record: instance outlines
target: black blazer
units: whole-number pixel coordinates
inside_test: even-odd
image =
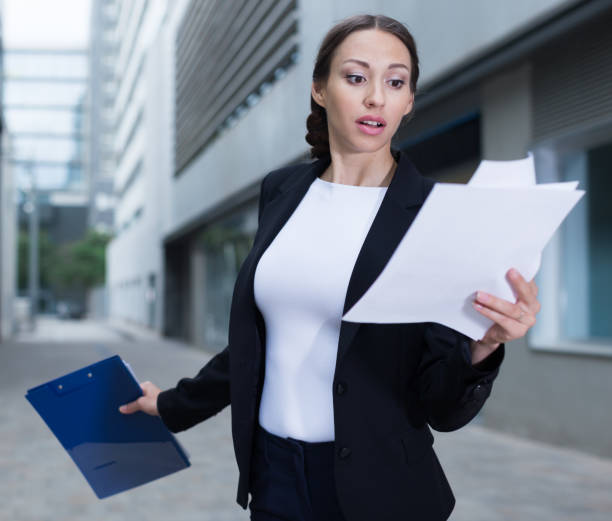
[[[504,344],[477,365],[471,365],[469,337],[440,324],[430,322],[383,324],[356,323],[341,321],[333,390],[336,459],[334,463],[338,499],[347,521],[357,521],[413,519],[439,521],[447,519],[454,507],[455,499],[432,446],[434,439],[429,427],[439,431],[452,431],[464,426],[476,415],[489,395],[505,353]],[[248,503],[253,435],[257,422],[265,368],[265,322],[255,303],[253,280],[258,260],[291,215],[316,177],[322,174],[331,161],[328,157],[312,162],[289,166],[269,172],[262,181],[259,205],[259,224],[252,248],[242,265],[235,283],[230,315],[228,346],[208,362],[194,378],[182,378],[175,387],[159,393],[158,408],[162,421],[174,432],[184,430],[214,415],[231,403],[232,432],[235,454],[240,474],[236,501],[246,510]],[[394,151],[398,166],[360,250],[349,281],[344,308],[344,313],[362,296],[381,271],[413,220],[435,182],[421,175],[404,152]]]

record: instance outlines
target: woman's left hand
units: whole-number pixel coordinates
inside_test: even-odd
[[[482,339],[472,342],[473,363],[477,362],[474,358],[484,358],[483,354],[477,355],[476,351],[492,352],[502,343],[523,337],[536,321],[535,315],[540,311],[540,304],[537,299],[538,289],[534,279],[528,283],[516,269],[510,269],[507,273],[508,278],[517,296],[517,301],[513,303],[508,301],[480,291],[477,292],[476,299],[473,303],[474,308],[482,314],[495,322],[487,331]]]

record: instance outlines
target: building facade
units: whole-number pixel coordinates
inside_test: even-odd
[[[508,3],[479,2],[468,4],[438,0],[430,2],[378,1],[376,11],[402,20],[416,37],[422,72],[413,118],[395,136],[394,145],[405,150],[424,174],[449,182],[467,182],[481,159],[502,160],[523,158],[531,150],[536,158],[538,182],[578,179],[587,193],[547,247],[538,277],[542,307],[537,324],[526,338],[508,344],[508,355],[489,402],[479,418],[486,425],[612,457],[612,445],[607,434],[606,397],[612,390],[612,337],[608,317],[612,308],[610,209],[603,201],[611,178],[608,172],[612,141],[611,40],[612,4],[609,0],[577,1],[545,0]],[[120,79],[115,104],[117,117],[116,150],[121,150],[114,185],[120,195],[115,221],[118,234],[109,251],[111,313],[214,351],[226,346],[230,304],[235,276],[252,243],[257,224],[257,201],[261,179],[269,170],[308,159],[305,122],[310,110],[310,84],[315,55],[325,32],[338,20],[356,13],[372,13],[371,3],[363,1],[311,2],[284,1],[236,2],[182,0],[173,3],[136,1],[123,3],[116,33],[123,35],[116,64]]]
[[[17,233],[16,204],[16,188],[12,166],[8,160],[11,147],[10,137],[7,132],[4,111],[0,111],[0,118],[0,267],[0,343],[12,336],[16,328],[14,313],[14,301],[16,293]],[[0,77],[4,78],[3,51],[3,39],[0,33]],[[3,79],[0,79],[0,99],[3,99]],[[0,5],[0,23],[3,17]]]
[[[47,233],[58,243],[82,238],[87,225],[81,214],[87,213],[87,199],[82,199],[88,188],[85,142],[86,138],[86,119],[87,51],[82,48],[11,48],[4,51],[5,82],[3,104],[7,132],[10,136],[10,146],[6,151],[6,160],[12,169],[17,195],[16,221],[21,231],[40,245],[38,230]],[[15,274],[18,296],[34,298],[30,306],[37,312],[53,313],[58,300],[67,297],[56,293],[58,288],[52,288],[42,278],[40,268],[45,258],[36,261],[34,280],[30,280]],[[85,294],[81,291],[69,296],[82,308],[85,304]],[[21,267],[29,265],[29,258],[18,260]],[[33,222],[30,228],[30,217],[33,213]]]
[[[97,0],[92,2],[90,25],[89,70],[89,82],[87,91],[88,107],[87,117],[88,139],[86,144],[89,185],[89,204],[88,226],[102,232],[112,233],[114,221],[114,175],[116,162],[114,147],[114,121],[113,104],[117,81],[114,72],[114,66],[117,50],[114,30],[119,12],[119,3],[115,0]]]
[[[167,175],[167,169],[160,157],[169,136],[163,121],[166,90],[164,84],[168,69],[162,62],[161,35],[173,3],[157,0],[136,0],[118,3],[114,26],[106,29],[112,33],[109,38],[116,51],[110,61],[113,73],[111,109],[112,145],[114,155],[113,172],[113,192],[115,201],[113,230],[114,237],[107,250],[107,286],[109,298],[109,312],[112,318],[126,321],[158,330],[160,326],[159,288],[162,269],[162,222],[165,191],[161,180]]]

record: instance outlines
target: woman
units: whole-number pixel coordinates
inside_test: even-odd
[[[440,324],[360,324],[341,321],[341,316],[359,299],[380,273],[434,184],[419,174],[404,153],[390,149],[391,139],[404,117],[412,112],[419,69],[414,38],[401,23],[383,16],[358,15],[339,22],[324,38],[315,63],[307,139],[317,160],[276,170],[265,176],[261,186],[258,229],[252,249],[242,265],[235,284],[230,317],[229,344],[193,378],[182,378],[175,388],[162,391],[148,381],[142,384],[144,396],[120,409],[127,414],[139,410],[158,415],[174,433],[212,416],[231,403],[233,441],[240,473],[237,501],[246,509],[250,491],[252,520],[445,520],[456,502],[432,446],[430,427],[443,432],[457,429],[469,422],[485,403],[504,356],[505,342],[524,336],[539,309],[535,281],[528,282],[511,270],[508,276],[517,296],[516,303],[481,294],[473,306],[496,323],[477,341]]]

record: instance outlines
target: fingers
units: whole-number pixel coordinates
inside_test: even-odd
[[[507,274],[508,279],[515,292],[517,299],[526,303],[529,309],[535,309],[537,300],[536,298],[537,290],[534,279],[529,284],[516,269],[510,269]]]
[[[536,315],[540,310],[540,304],[537,298],[537,293],[538,289],[534,279],[528,284],[518,271],[514,270],[509,270],[508,277],[517,296],[517,301],[513,303],[490,294],[481,291],[477,292],[476,297],[477,301],[487,307],[517,320],[525,321],[523,317],[526,315]],[[527,318],[527,322],[531,321]]]
[[[147,381],[140,384],[143,394],[143,395],[136,400],[119,407],[119,411],[124,414],[131,414],[138,411],[142,411],[150,415],[159,416],[159,413],[157,409],[157,397],[161,390],[156,386],[150,382]]]
[[[508,301],[481,291],[477,291],[476,298],[479,303],[501,314],[505,315],[515,320],[521,320],[524,316],[528,314],[529,310],[524,303],[520,302],[514,303]]]
[[[141,398],[127,404],[122,405],[119,409],[121,413],[127,414],[131,414],[140,410],[142,410],[141,401],[140,403]]]
[[[530,281],[529,285],[531,288],[532,293],[536,298],[538,294],[538,287],[536,283],[535,282],[535,278]]]
[[[540,310],[540,304],[537,298],[538,289],[534,278],[528,283],[517,270],[512,269],[507,272],[507,276],[517,297],[517,301],[513,303],[481,291],[476,292],[476,301],[472,304],[478,312],[492,320],[494,324],[487,333],[489,339],[498,342],[505,342],[522,337],[536,322],[535,316]]]
[[[524,336],[527,331],[531,326],[525,323],[521,322],[487,307],[481,306],[475,303],[475,307],[480,313],[489,318],[499,326],[490,328],[489,335],[496,342],[508,342],[511,340]]]

